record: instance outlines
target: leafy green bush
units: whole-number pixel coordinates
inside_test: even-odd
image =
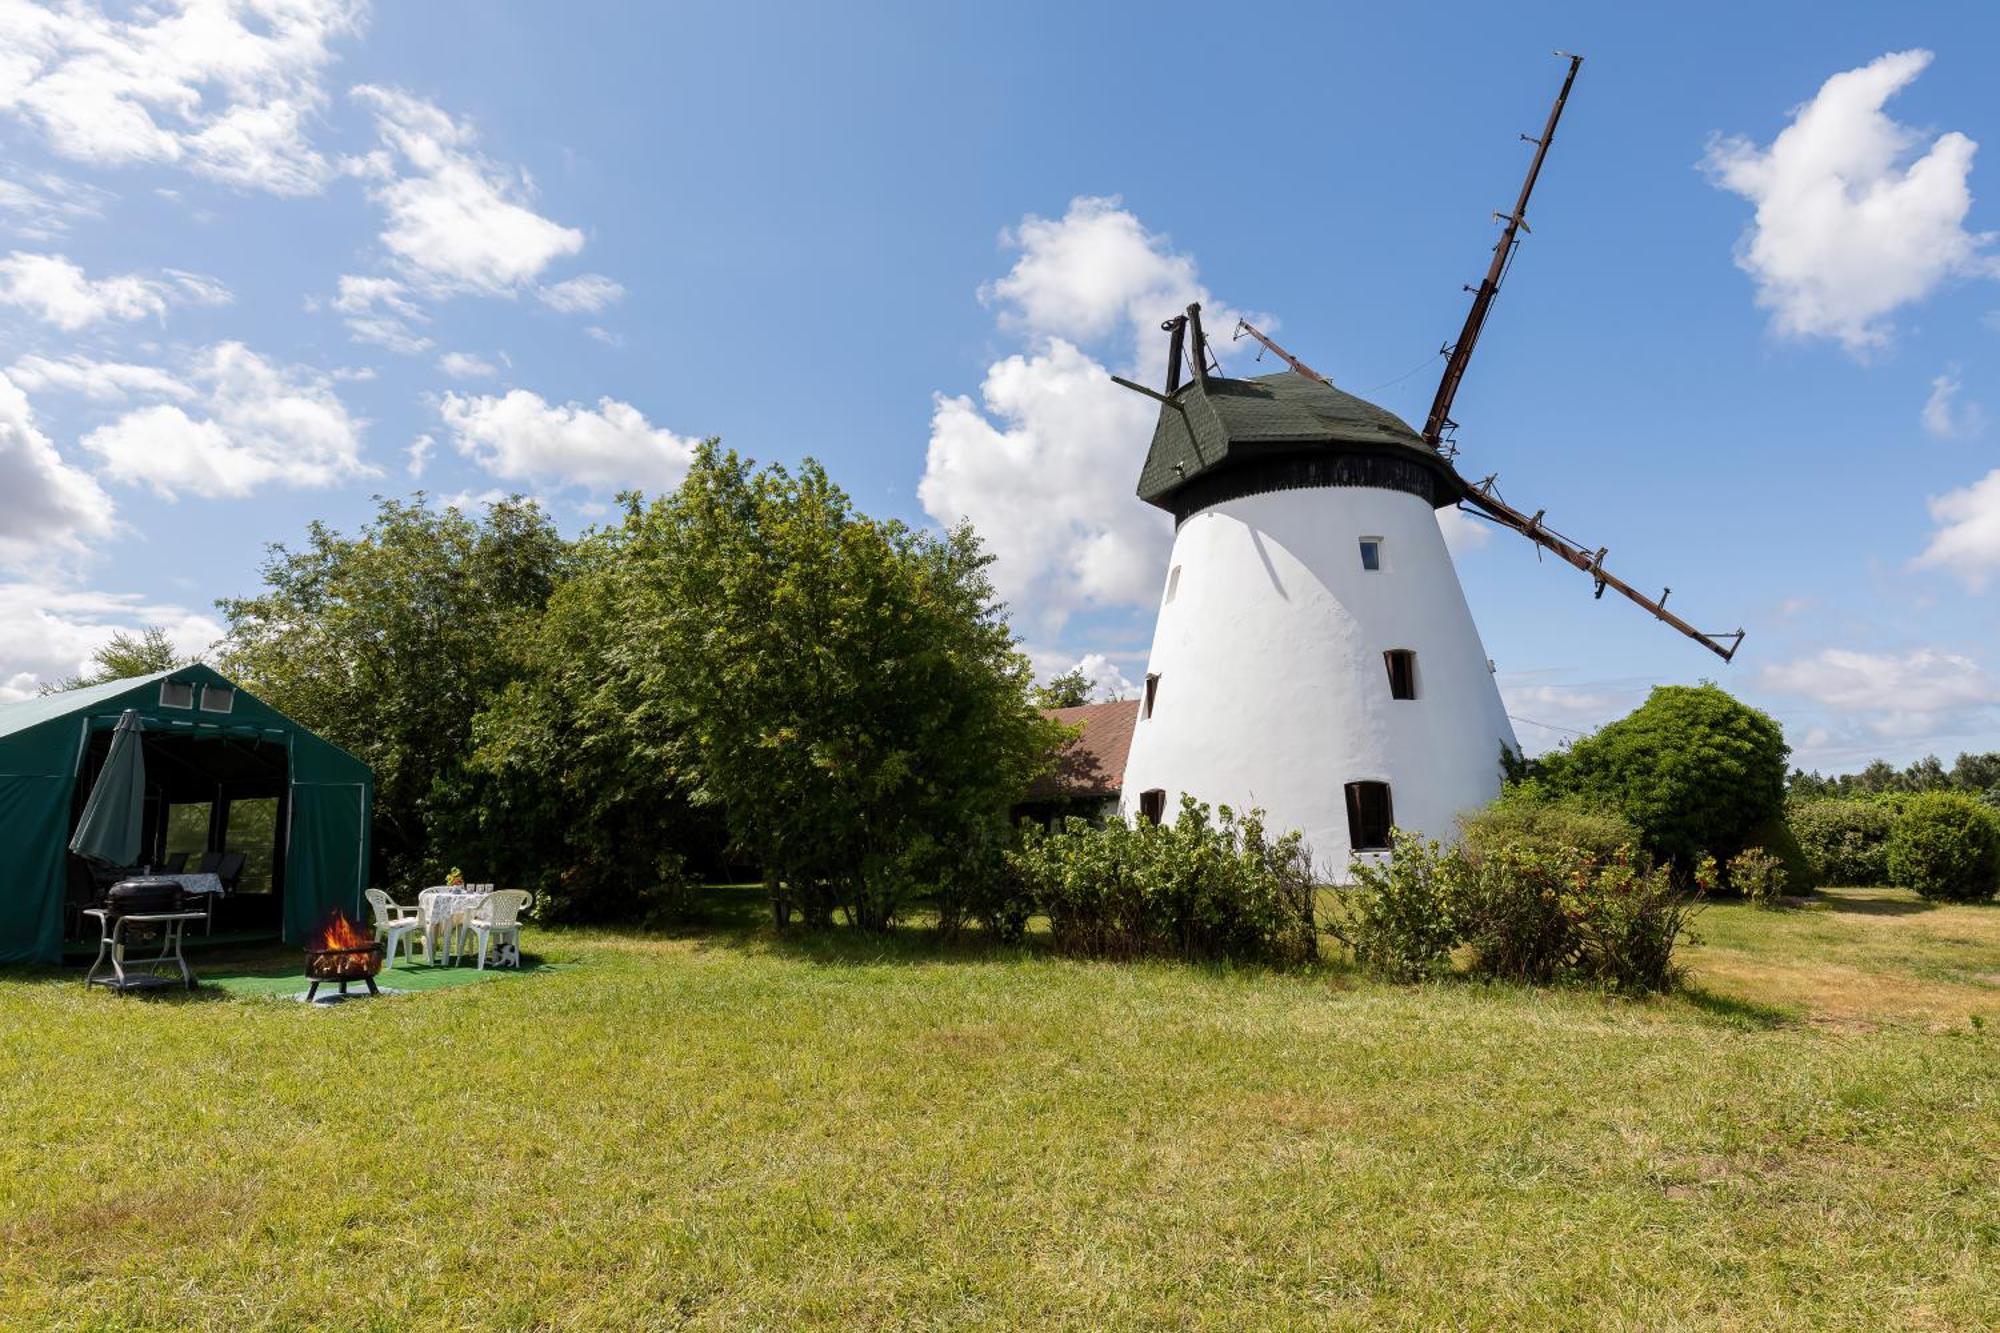
[[[1886,845],[1886,863],[1889,881],[1930,898],[1958,901],[1978,901],[1991,897],[2000,881],[2000,829],[1992,812],[1977,799],[1957,793],[1931,792],[1907,797],[1897,815]]]
[[[1871,886],[1888,882],[1887,844],[1894,821],[1894,809],[1884,801],[1853,799],[1821,799],[1799,802],[1788,809],[1787,820],[1820,884]]]
[[[1096,825],[1073,817],[1052,833],[1024,824],[1019,847],[1007,856],[1027,900],[1049,917],[1054,946],[1062,952],[1115,959],[1149,955],[1297,963],[1316,955],[1315,889],[1307,852],[1298,833],[1269,838],[1256,811],[1239,818],[1225,806],[1212,817],[1210,808],[1184,796],[1178,818],[1167,826],[1113,819]]]
[[[1799,895],[1813,892],[1821,882],[1786,820],[1782,818],[1771,818],[1751,829],[1740,847],[1720,849],[1726,852],[1756,849],[1776,859],[1783,878],[1783,892]]]
[[[1020,942],[1035,906],[1008,854],[1011,833],[982,825],[953,845],[953,853],[931,869],[931,879],[937,886],[934,898],[939,932],[949,939],[957,936],[966,924],[977,923],[1003,944]]]
[[[1386,862],[1356,861],[1353,887],[1337,894],[1331,929],[1352,951],[1358,963],[1376,974],[1397,982],[1417,982],[1443,976],[1451,970],[1451,953],[1461,940],[1458,893],[1468,870],[1461,855],[1397,829],[1393,854]]]
[[[1627,992],[1668,991],[1679,980],[1672,953],[1689,932],[1694,900],[1676,890],[1668,873],[1623,847],[1601,855],[1562,839],[1520,835],[1510,840],[1491,839],[1475,856],[1399,834],[1388,866],[1356,866],[1356,884],[1334,929],[1363,965],[1386,978],[1411,981],[1445,974],[1454,948],[1465,945],[1470,976],[1538,985],[1567,981],[1591,982]]]
[[[1696,687],[1666,686],[1655,688],[1645,703],[1630,715],[1540,761],[1546,783],[1557,795],[1578,795],[1613,806],[1640,830],[1646,850],[1685,869],[1704,851],[1732,852],[1742,847],[1752,829],[1781,813],[1789,750],[1777,722],[1710,683]]]
[[[1641,844],[1640,831],[1615,808],[1577,793],[1560,795],[1543,782],[1532,779],[1507,785],[1498,799],[1459,819],[1460,841],[1466,857],[1476,865],[1491,850],[1523,842],[1576,847],[1602,859]]]
[[[1588,909],[1581,930],[1581,951],[1576,970],[1599,985],[1629,993],[1667,992],[1679,984],[1681,971],[1673,962],[1673,953],[1683,940],[1690,940],[1699,896],[1707,887],[1697,870],[1692,894],[1679,890],[1665,867],[1653,867],[1628,852],[1595,865],[1589,882],[1579,888]]]
[[[1767,908],[1776,907],[1788,880],[1781,859],[1758,847],[1750,847],[1734,856],[1727,865],[1727,874],[1730,885],[1754,905]]]

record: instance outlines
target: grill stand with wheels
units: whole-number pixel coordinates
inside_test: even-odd
[[[85,909],[83,915],[97,919],[100,930],[100,949],[85,979],[86,988],[98,984],[120,992],[180,985],[193,990],[197,981],[182,952],[182,938],[187,922],[204,919],[203,912],[177,911],[121,914],[106,908]],[[147,969],[142,976],[127,973],[125,927],[132,925],[160,927],[161,933],[161,952],[150,958],[134,960],[134,966]],[[169,962],[178,969],[179,978],[160,975],[158,969]],[[111,975],[99,976],[108,962]]]

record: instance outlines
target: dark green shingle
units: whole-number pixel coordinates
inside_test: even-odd
[[[1182,386],[1174,396],[1177,407],[1163,406],[1138,486],[1139,497],[1171,509],[1165,498],[1195,477],[1250,460],[1309,452],[1318,446],[1366,446],[1370,452],[1404,448],[1434,465],[1442,462],[1407,423],[1386,410],[1295,372],[1288,371],[1252,379],[1210,378]]]

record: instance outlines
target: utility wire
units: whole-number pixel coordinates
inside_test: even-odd
[[[1585,736],[1591,733],[1578,729],[1560,726],[1517,715],[1507,714],[1510,720],[1576,736]]]

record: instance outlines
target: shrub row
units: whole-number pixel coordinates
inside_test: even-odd
[[[1868,799],[1820,799],[1798,803],[1789,810],[1789,823],[1820,882],[1845,885],[1895,884],[1939,900],[1977,901],[1992,897],[2000,883],[2000,815],[1980,800],[1958,792],[1938,791]]]
[[[1356,865],[1356,886],[1342,895],[1332,928],[1364,967],[1394,980],[1437,978],[1453,970],[1455,952],[1464,947],[1470,976],[1536,985],[1581,980],[1628,992],[1669,991],[1678,979],[1673,950],[1688,934],[1694,899],[1675,890],[1669,874],[1628,849],[1596,850],[1542,829],[1497,836],[1492,825],[1512,819],[1511,813],[1491,822],[1474,821],[1465,842],[1449,848],[1399,832],[1388,863]]]
[[[1071,817],[1053,832],[1024,825],[1019,847],[1006,855],[1016,881],[1008,918],[1024,920],[1031,910],[1047,915],[1055,948],[1066,953],[1108,958],[1151,956],[1298,963],[1316,956],[1315,887],[1306,850],[1297,832],[1270,839],[1256,811],[1239,817],[1225,806],[1212,817],[1209,807],[1184,797],[1177,821],[1164,825],[1115,819],[1096,825]],[[975,910],[990,921],[998,910],[990,903]]]
[[[1892,884],[1912,889],[1926,897],[1954,901],[1979,901],[1991,897],[2000,883],[2000,825],[1991,809],[1972,797],[1952,792],[1931,792],[1910,796],[1901,802],[1885,846],[1886,875]]]

